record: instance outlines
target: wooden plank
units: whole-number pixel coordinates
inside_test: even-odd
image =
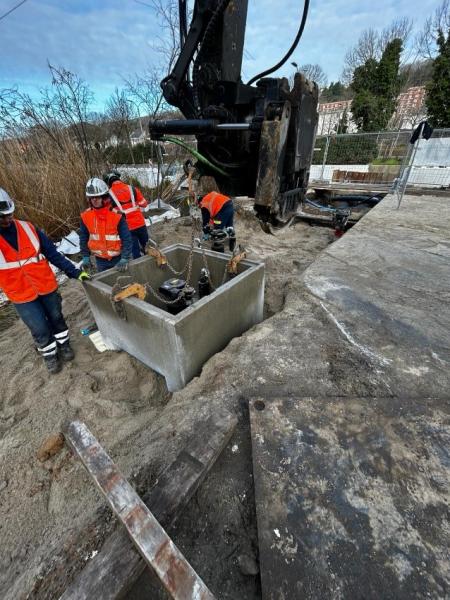
[[[165,527],[169,527],[176,519],[197,490],[216,460],[228,443],[238,422],[236,417],[225,410],[213,415],[204,422],[197,425],[195,435],[176,459],[161,475],[155,485],[143,498],[159,522]],[[144,562],[134,548],[126,532],[120,528],[107,539],[99,553],[90,561],[79,575],[61,596],[61,600],[110,600],[124,597],[130,588],[146,567]]]
[[[129,483],[120,472],[118,468],[84,423],[75,420],[69,424],[64,433],[67,442],[80,459],[86,469],[116,515],[125,527],[132,541],[147,564],[154,572],[174,600],[214,600],[214,596],[165,531]]]

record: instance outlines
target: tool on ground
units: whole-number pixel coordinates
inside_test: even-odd
[[[341,237],[345,232],[351,212],[351,209],[341,208],[337,208],[333,215],[333,224],[335,231],[336,237]]]
[[[144,503],[140,498],[84,423],[75,420],[64,427],[65,440],[80,460],[116,515],[125,527],[131,539],[144,560],[157,576],[173,600],[214,600],[214,596],[188,562]]]
[[[98,330],[97,324],[93,323],[84,328],[80,329],[80,331],[81,335],[85,336]]]

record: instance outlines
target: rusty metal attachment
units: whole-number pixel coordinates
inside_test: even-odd
[[[115,311],[121,319],[126,320],[127,318],[125,308],[122,301],[127,298],[135,296],[142,300],[146,299],[147,290],[145,286],[141,284],[132,281],[131,276],[119,276],[112,288],[111,297],[110,296],[111,302]]]
[[[132,541],[147,564],[155,573],[173,600],[214,600],[214,596],[175,545],[154,516],[140,498],[84,423],[77,421],[69,423],[64,430],[65,440],[80,460],[116,515],[125,527]]]
[[[163,267],[167,265],[167,259],[165,255],[158,249],[149,244],[146,247],[146,254],[156,259],[156,260],[158,267]]]
[[[241,246],[239,246],[239,250],[235,253],[227,264],[227,270],[228,274],[234,276],[238,274],[238,264],[247,257],[245,249]]]
[[[141,300],[145,300],[146,294],[146,288],[144,285],[137,283],[133,283],[113,295],[113,301],[118,302],[123,300],[128,297],[137,296]]]

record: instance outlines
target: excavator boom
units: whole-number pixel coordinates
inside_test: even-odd
[[[166,121],[154,121],[149,125],[153,140],[169,134],[194,134],[197,139],[198,152],[211,164],[197,164],[202,174],[214,175],[222,192],[231,195],[246,195],[254,198],[257,214],[265,221],[286,221],[296,212],[298,204],[306,192],[317,124],[318,87],[315,83],[307,81],[301,73],[297,73],[291,89],[286,78],[262,77],[253,86],[242,82],[241,72],[248,4],[248,0],[196,0],[190,24],[187,28],[187,0],[179,0],[181,50],[172,71],[160,84],[166,101],[181,111],[185,119]]]

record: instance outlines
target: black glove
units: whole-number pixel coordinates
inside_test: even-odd
[[[206,235],[210,235],[211,233],[211,227],[209,224],[203,227],[203,233]]]

